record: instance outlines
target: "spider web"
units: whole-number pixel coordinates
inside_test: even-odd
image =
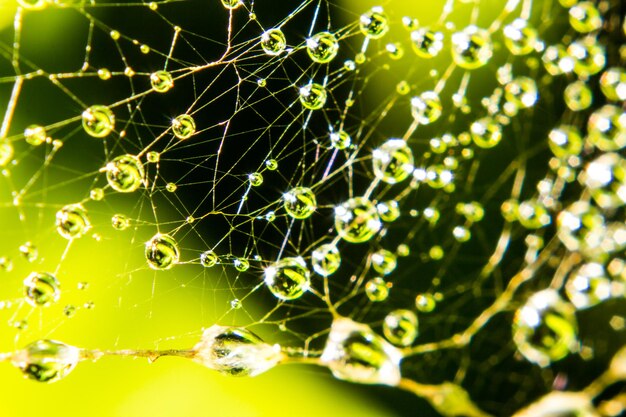
[[[535,293],[548,288],[562,291],[568,274],[583,262],[608,263],[621,255],[622,245],[607,259],[592,259],[563,245],[557,236],[557,216],[575,200],[590,202],[589,189],[573,179],[601,152],[588,143],[565,162],[551,153],[547,137],[561,123],[584,128],[589,113],[614,100],[599,91],[597,73],[556,75],[542,61],[546,48],[584,37],[571,27],[567,9],[554,1],[432,2],[426,11],[400,1],[382,4],[390,22],[390,32],[379,39],[364,36],[358,21],[376,4],[323,0],[292,2],[247,2],[230,11],[219,1],[188,0],[145,3],[96,1],[21,2],[14,11],[14,27],[3,30],[0,48],[0,108],[6,108],[0,139],[12,148],[0,181],[4,280],[0,313],[6,318],[1,351],[15,351],[33,339],[62,339],[83,324],[131,322],[145,329],[139,334],[122,327],[113,340],[72,339],[74,345],[96,349],[189,347],[212,323],[250,328],[268,342],[314,357],[323,349],[333,321],[340,315],[370,326],[380,335],[387,315],[397,309],[413,310],[419,319],[419,336],[403,350],[402,372],[405,377],[434,386],[450,381],[465,388],[479,408],[494,415],[509,415],[554,389],[582,390],[605,370],[614,352],[623,344],[623,289],[619,277],[613,279],[612,297],[593,309],[578,311],[577,352],[544,368],[528,362],[510,337],[514,314]],[[379,214],[397,205],[400,214],[364,243],[353,244],[341,238],[334,225],[338,206],[361,195],[375,204]],[[288,302],[274,296],[262,279],[268,268],[283,259],[301,257],[311,272],[310,290]],[[449,52],[451,35],[472,24],[487,29],[494,54],[476,71],[455,65]],[[409,178],[394,184],[382,180],[375,171],[375,153],[391,138],[403,138],[415,157]],[[61,300],[46,308],[34,307],[24,299],[23,279],[34,271],[48,271],[62,284]],[[602,4],[606,28],[586,36],[606,48],[606,68],[620,65],[619,46],[623,39],[617,2]],[[135,192],[117,193],[107,181],[111,162],[121,155],[137,156],[146,175]],[[154,271],[144,257],[146,242],[162,233],[174,238],[181,257],[172,269]],[[84,206],[92,227],[81,239],[63,239],[56,230],[55,214],[71,203]],[[532,23],[540,36],[529,55],[515,56],[504,46],[504,28],[518,18]],[[415,56],[410,34],[423,26],[443,33],[444,49],[430,60]],[[113,112],[116,126],[102,138],[89,137],[82,125],[84,111],[97,104]],[[328,63],[314,62],[307,54],[307,39],[326,30],[338,39],[339,54]],[[312,271],[312,252],[326,242],[337,246],[342,260],[338,271],[326,278]],[[515,77],[530,77],[539,91],[538,101],[516,109],[503,94]],[[285,209],[288,193],[298,187],[311,189],[317,201],[313,215],[297,219]],[[416,121],[414,97],[431,90],[439,96],[443,113],[430,123]],[[594,104],[579,111],[562,98],[564,87],[577,79],[593,88]],[[471,125],[490,116],[503,136],[493,150],[471,138]],[[316,82],[328,95],[322,109],[312,110],[302,104],[302,91]],[[287,47],[275,55],[264,52],[262,34],[278,27],[284,35]],[[179,115],[191,115],[196,129],[183,140],[173,132]],[[532,213],[527,221],[505,216],[512,202],[528,203]],[[174,86],[161,94],[150,82],[160,71],[170,75]],[[24,130],[42,125],[47,139],[39,145],[26,142]],[[624,223],[623,204],[601,212],[607,222]],[[383,273],[374,266],[381,254],[391,257],[395,266]],[[350,145],[342,149],[331,142],[340,131],[350,135]],[[129,222],[124,231],[112,228],[112,218]],[[216,261],[206,268],[207,250]],[[167,317],[176,308],[176,324]],[[541,222],[541,209],[551,221]]]

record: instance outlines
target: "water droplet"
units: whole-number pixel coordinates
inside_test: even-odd
[[[305,262],[301,257],[295,258],[284,258],[264,269],[264,281],[267,286],[274,295],[276,297],[282,300],[293,300],[300,297],[309,289],[310,283],[310,273]]]
[[[562,125],[550,131],[548,138],[548,143],[554,155],[560,158],[566,158],[570,156],[579,155],[583,148],[583,141],[580,132],[577,127],[568,125]]]
[[[585,254],[599,250],[605,233],[604,218],[599,210],[588,203],[583,201],[577,201],[572,204],[560,212],[557,218],[557,224],[558,236],[562,243],[571,251],[579,251]]]
[[[626,146],[626,113],[619,107],[612,105],[605,105],[592,113],[588,120],[587,127],[589,142],[599,149],[605,151],[612,151],[621,149]]]
[[[243,5],[243,1],[241,0],[221,0],[222,5],[227,9],[229,10],[233,10],[238,8]]]
[[[80,360],[80,349],[54,340],[38,340],[28,345],[23,349],[17,352],[11,360],[12,364],[21,370],[25,377],[36,381],[50,383],[58,381],[68,375],[74,368]]]
[[[292,217],[296,219],[305,219],[311,216],[315,211],[317,207],[317,204],[315,195],[311,189],[306,187],[297,187],[283,194],[284,206],[287,213]]]
[[[387,275],[394,271],[397,265],[397,260],[395,255],[391,252],[384,249],[380,249],[370,255],[371,263],[374,270],[383,275]]]
[[[386,183],[393,184],[401,182],[408,178],[413,171],[413,155],[411,150],[404,140],[400,139],[390,139],[381,146],[372,152],[372,156],[374,175]]]
[[[409,310],[403,309],[399,309],[391,312],[385,317],[383,324],[383,333],[388,341],[397,346],[408,346],[412,344],[418,335],[418,319],[415,313]]]
[[[185,140],[192,136],[196,131],[196,125],[193,117],[187,114],[183,114],[176,117],[172,122],[172,131],[177,138],[181,140]]]
[[[577,32],[584,33],[588,33],[600,29],[603,23],[601,14],[593,3],[588,1],[584,1],[575,5],[569,9],[569,20],[570,24]]]
[[[577,326],[574,307],[560,298],[554,290],[543,290],[531,296],[523,307],[517,310],[513,324],[513,339],[517,346],[519,351],[526,359],[543,367],[547,366],[553,361],[558,361],[577,349],[578,342],[577,337]]]
[[[277,169],[278,167],[278,162],[274,159],[269,159],[265,161],[266,168],[271,171],[273,171]]]
[[[202,339],[193,349],[195,353],[194,360],[209,368],[230,376],[254,376],[273,368],[281,358],[280,346],[266,344],[256,335],[247,329],[214,325],[203,332]]]
[[[418,311],[426,313],[431,312],[435,309],[436,305],[436,301],[432,294],[428,293],[425,293],[416,295],[415,304]]]
[[[369,240],[381,229],[382,225],[375,206],[367,199],[363,197],[356,197],[348,200],[335,208],[334,213],[336,231],[341,238],[352,243],[361,243]]]
[[[536,84],[534,80],[528,77],[518,77],[505,85],[505,97],[508,102],[513,104],[518,108],[529,108],[535,105],[538,98],[538,93]]]
[[[574,62],[572,58],[568,53],[565,47],[558,43],[557,45],[549,46],[545,51],[542,57],[542,60],[545,68],[550,75],[554,76],[566,73],[570,73],[574,67]]]
[[[401,376],[399,364],[402,358],[401,354],[395,347],[373,332],[371,328],[365,324],[357,323],[347,318],[336,318],[333,323],[320,361],[325,364],[337,379],[366,384],[383,384],[394,386],[399,383]]]
[[[591,307],[611,297],[611,280],[607,277],[603,266],[598,263],[585,263],[571,272],[564,288],[569,299],[577,309],[583,309]]]
[[[483,66],[488,62],[492,55],[493,51],[493,46],[489,34],[486,30],[479,28],[474,25],[470,25],[461,31],[452,35],[452,47],[451,49],[453,58],[456,64],[465,69],[475,69]]]
[[[110,71],[111,70],[109,70],[105,68],[100,68],[102,69],[98,69],[97,74],[100,79],[105,81],[110,79],[112,75]]]
[[[127,154],[117,157],[107,164],[105,168],[106,172],[107,181],[111,188],[118,192],[129,193],[138,189],[144,182],[145,178],[145,174],[143,166],[140,160],[135,156]]]
[[[128,217],[122,214],[114,214],[111,219],[111,223],[113,228],[120,231],[125,230],[130,227],[131,221]]]
[[[82,114],[82,125],[86,133],[91,136],[97,138],[101,138],[105,137],[111,133],[115,126],[115,118],[113,112],[108,107],[101,105],[94,105],[85,110]]]
[[[203,267],[208,268],[215,266],[218,263],[219,259],[217,255],[212,250],[208,250],[204,252],[203,252],[200,257],[200,262]]]
[[[604,47],[599,44],[594,36],[590,36],[573,42],[568,46],[567,51],[568,55],[573,59],[573,69],[576,74],[581,77],[588,77],[598,73],[604,68],[606,61],[605,51]]]
[[[575,81],[567,86],[564,91],[564,100],[569,109],[573,111],[579,111],[587,109],[592,104],[593,98],[593,93],[587,84],[582,81]]]
[[[148,152],[146,156],[147,161],[151,163],[158,163],[160,160],[160,155],[158,152],[152,151],[150,152]]]
[[[166,270],[171,268],[179,262],[180,255],[178,245],[175,239],[169,235],[158,233],[145,244],[145,249],[144,253],[149,266],[155,270]]]
[[[0,271],[5,272],[11,272],[13,269],[13,261],[8,257],[4,256],[0,257]]]
[[[551,223],[551,218],[546,208],[536,200],[528,200],[520,203],[517,210],[518,216],[518,220],[522,226],[528,229],[536,229],[544,227]]]
[[[431,58],[437,56],[443,47],[443,33],[432,31],[427,28],[422,28],[411,32],[411,38],[413,50],[419,57],[426,58]]]
[[[513,55],[526,55],[534,51],[538,36],[536,30],[525,19],[517,18],[510,24],[504,27],[503,31],[504,35],[504,42],[506,46]]]
[[[73,305],[66,305],[64,308],[63,312],[66,317],[70,318],[75,316],[77,308]]]
[[[379,215],[381,220],[385,222],[393,222],[400,217],[400,211],[399,207],[398,202],[394,200],[389,201],[381,202],[376,205],[377,212]]]
[[[484,117],[472,123],[470,127],[471,137],[473,141],[478,147],[486,149],[496,146],[502,140],[502,128],[492,117]]]
[[[33,262],[38,258],[38,250],[32,242],[27,242],[22,245],[19,248],[20,253],[22,254],[27,261],[32,263]]]
[[[49,0],[17,0],[17,3],[22,7],[27,10],[41,10],[45,8],[46,8],[49,3]]]
[[[592,197],[599,206],[606,209],[621,207],[626,201],[626,161],[619,154],[613,153],[608,153],[600,156],[588,164],[580,178],[582,183],[589,188]]]
[[[310,83],[299,89],[299,97],[300,101],[305,108],[311,110],[318,110],[324,107],[327,99],[327,94],[326,90],[322,85],[315,83]]]
[[[332,33],[326,32],[321,32],[314,35],[310,38],[306,40],[307,53],[312,60],[317,63],[328,63],[334,59],[338,52],[339,44],[336,38]]]
[[[104,197],[104,191],[103,189],[98,187],[91,190],[90,191],[89,196],[91,200],[96,201],[101,201]]]
[[[411,99],[411,111],[413,118],[421,124],[425,125],[433,123],[440,118],[443,108],[439,95],[433,91],[427,91]]]
[[[260,186],[263,182],[263,177],[261,173],[256,172],[248,175],[248,180],[250,184],[250,185],[255,187]]]
[[[388,283],[384,281],[384,279],[380,277],[376,277],[366,282],[365,287],[365,293],[370,301],[375,302],[380,302],[384,301],[388,298],[389,292],[389,287]]]
[[[265,53],[271,56],[275,56],[280,54],[286,49],[287,45],[285,36],[280,29],[274,28],[276,29],[271,29],[265,32],[261,35],[261,47]]]
[[[340,252],[334,244],[328,243],[320,246],[312,252],[311,262],[314,271],[318,274],[325,277],[332,275],[337,271],[341,263],[341,259]]]
[[[164,93],[170,90],[174,85],[174,81],[171,74],[169,72],[162,70],[150,74],[150,82],[152,87],[155,91],[160,93]]]
[[[2,140],[4,141],[0,141],[0,167],[6,166],[12,159],[14,154],[14,149],[12,145],[7,141]]]
[[[603,93],[609,100],[616,101],[621,101],[626,100],[626,72],[623,68],[613,67],[606,70],[602,75],[600,79],[600,86]]]
[[[250,266],[248,259],[241,257],[235,259],[233,263],[236,270],[240,272],[244,272],[248,270]]]
[[[389,31],[389,25],[388,18],[381,7],[373,7],[371,10],[360,16],[359,25],[361,31],[367,38],[378,39],[384,36]]]
[[[171,193],[175,193],[178,188],[178,186],[174,183],[170,183],[172,182],[168,183],[167,183],[165,188],[167,189],[165,190]]]
[[[70,239],[79,238],[86,234],[91,228],[91,224],[87,215],[87,212],[81,204],[72,204],[64,207],[56,213],[56,223],[57,231],[63,238]]]
[[[24,133],[25,141],[29,144],[33,146],[38,146],[46,142],[47,137],[47,133],[44,127],[39,125],[30,125],[25,129]]]
[[[56,277],[49,273],[43,272],[32,272],[24,281],[24,288],[25,298],[28,303],[35,307],[47,307],[56,302],[57,302],[60,297],[60,284]]]
[[[330,138],[331,146],[336,149],[342,150],[348,148],[351,144],[351,138],[349,134],[343,130],[339,130],[341,131],[331,133]]]
[[[116,30],[113,30],[109,32],[110,37],[114,40],[119,40],[121,35],[120,36],[120,32]]]

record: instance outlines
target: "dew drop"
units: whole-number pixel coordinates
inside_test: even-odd
[[[262,185],[263,181],[263,177],[261,173],[256,172],[248,175],[248,180],[251,186],[252,186],[256,187]]]
[[[130,227],[131,221],[128,217],[122,214],[114,214],[111,219],[111,223],[113,228],[120,231],[128,229]]]
[[[338,270],[341,263],[341,256],[339,251],[335,245],[330,243],[321,245],[312,252],[311,262],[314,271],[318,274],[325,277],[332,275]]]
[[[206,268],[210,268],[214,266],[218,263],[219,259],[217,255],[211,250],[207,250],[200,255],[200,262],[202,266]]]
[[[150,74],[150,82],[153,89],[154,90],[159,93],[164,93],[170,90],[174,85],[174,81],[171,74],[169,72],[162,70]]]
[[[64,207],[56,213],[56,224],[57,232],[64,238],[69,240],[82,237],[91,229],[91,224],[87,215],[87,212],[81,204],[73,204]]]
[[[621,101],[626,100],[626,70],[618,67],[612,67],[605,71],[600,78],[600,86],[603,93],[609,100],[616,101]]]
[[[502,128],[492,117],[484,117],[471,124],[470,129],[471,137],[474,143],[479,147],[485,149],[491,148],[497,145],[502,140]]]
[[[415,313],[409,310],[403,309],[399,309],[391,312],[385,317],[383,324],[383,334],[388,341],[397,346],[408,346],[412,344],[418,335],[418,319]]]
[[[433,123],[441,117],[443,108],[439,95],[433,91],[427,91],[411,99],[411,111],[413,118],[421,124],[425,125]]]
[[[299,98],[301,103],[306,109],[313,110],[318,110],[324,107],[326,103],[327,98],[327,94],[326,90],[322,85],[315,83],[309,83],[299,89]]]
[[[270,345],[262,341],[262,339],[247,329],[214,325],[204,331],[200,342],[193,347],[195,354],[193,360],[209,368],[230,376],[254,376],[262,373],[274,367],[282,357],[279,345]]]
[[[626,203],[626,161],[618,153],[606,153],[595,159],[587,165],[583,174],[580,178],[582,183],[590,190],[592,198],[601,207],[607,209],[620,207]]]
[[[314,62],[323,64],[331,61],[336,57],[339,48],[339,44],[336,38],[332,33],[326,32],[321,32],[314,35],[310,38],[306,40],[306,47],[308,55]]]
[[[369,300],[373,302],[380,302],[384,301],[388,298],[389,294],[389,285],[382,277],[376,277],[366,282],[365,287],[365,293]]]
[[[384,249],[380,249],[370,255],[371,264],[374,270],[383,275],[388,275],[396,269],[397,263],[396,255],[389,251]]]
[[[342,380],[365,384],[383,384],[393,386],[399,384],[401,376],[399,364],[402,358],[401,354],[396,348],[374,332],[369,326],[341,317],[334,320],[320,361],[327,366],[335,377]]]
[[[345,240],[352,243],[360,243],[368,241],[381,229],[382,225],[375,206],[367,199],[363,197],[356,197],[348,200],[339,206],[335,207],[334,214],[335,229],[340,237]]]
[[[566,294],[573,305],[578,309],[585,309],[594,306],[611,297],[611,281],[606,275],[604,267],[598,263],[585,263],[571,272],[566,283],[565,288]]]
[[[349,134],[343,130],[339,130],[341,131],[330,133],[330,142],[332,147],[336,149],[342,150],[348,148],[351,144],[351,138]]]
[[[285,36],[280,29],[275,28],[269,30],[265,32],[261,35],[261,46],[263,50],[267,55],[274,56],[278,55],[286,49],[287,45]]]
[[[558,361],[577,349],[578,344],[577,335],[577,327],[574,307],[560,298],[554,290],[543,290],[531,296],[523,307],[516,311],[513,324],[513,339],[519,351],[526,359],[543,367],[547,366],[553,361]]]
[[[415,305],[418,311],[426,313],[432,312],[436,306],[436,301],[433,295],[429,293],[417,294],[415,301]]]
[[[38,146],[46,142],[47,137],[47,133],[44,127],[39,125],[30,125],[25,129],[24,133],[25,141],[29,144],[33,146]]]
[[[304,260],[300,257],[294,258],[284,258],[276,262],[264,270],[264,282],[276,298],[283,300],[293,300],[300,297],[309,289],[310,283],[310,273]]]
[[[587,126],[588,138],[589,142],[599,149],[605,151],[612,151],[621,149],[626,146],[626,113],[619,107],[612,105],[605,105],[592,113],[588,120]]]
[[[24,376],[29,379],[40,382],[51,383],[58,381],[68,375],[74,368],[80,360],[80,349],[54,340],[38,340],[28,345],[23,349],[18,351],[11,360],[12,364],[21,370]]]
[[[489,34],[486,30],[470,25],[461,31],[452,35],[452,47],[451,49],[454,62],[462,68],[467,69],[475,69],[483,66],[488,62],[492,55],[493,51],[493,46]]]
[[[82,114],[82,125],[86,133],[91,136],[97,138],[102,138],[108,136],[113,130],[115,126],[115,118],[113,112],[108,107],[101,105],[94,105],[85,110]]]
[[[60,283],[54,275],[44,272],[32,272],[24,281],[24,292],[26,301],[34,307],[47,307],[58,301],[60,297]]]
[[[173,119],[172,124],[172,131],[177,138],[181,140],[187,139],[193,135],[196,131],[196,125],[193,117],[187,114],[182,114]]]
[[[153,270],[166,270],[171,268],[179,262],[180,254],[178,245],[175,239],[169,235],[158,233],[145,244],[145,249],[144,253],[148,264]]]
[[[593,93],[587,84],[582,81],[575,81],[567,86],[564,91],[564,100],[568,108],[573,111],[580,111],[589,108],[593,100]]]
[[[243,1],[241,0],[221,0],[222,5],[227,9],[229,10],[233,10],[238,8],[243,5]]]
[[[317,207],[317,204],[315,195],[311,189],[306,187],[295,187],[283,195],[284,207],[287,213],[292,217],[296,219],[305,219],[311,216],[315,211]]]
[[[504,42],[506,46],[513,55],[526,55],[534,51],[538,36],[536,30],[525,19],[517,18],[510,24],[504,27],[503,31],[504,35]]]
[[[250,266],[248,259],[241,257],[235,259],[233,263],[236,270],[240,272],[244,272],[248,270]]]
[[[371,10],[360,16],[359,25],[360,30],[367,38],[378,39],[384,36],[389,31],[389,25],[388,18],[381,7],[373,7]]]
[[[14,149],[12,145],[7,141],[2,140],[4,141],[0,141],[0,167],[6,166],[12,159],[14,154]]]
[[[372,152],[372,156],[374,175],[381,180],[387,183],[392,184],[401,182],[408,178],[413,171],[413,155],[411,150],[404,140],[400,139],[390,139],[381,146]]]
[[[117,157],[107,164],[105,168],[106,172],[107,181],[111,188],[118,192],[125,193],[129,193],[138,189],[145,182],[145,172],[142,163],[136,156],[127,154]]]
[[[443,40],[444,38],[442,33],[433,31],[426,28],[422,28],[411,32],[411,38],[413,50],[419,57],[426,58],[431,58],[437,56],[443,47]]]

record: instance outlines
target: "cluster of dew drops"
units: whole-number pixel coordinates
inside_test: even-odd
[[[518,18],[498,29],[508,52],[544,69],[549,77],[567,77],[569,83],[563,91],[567,121],[554,127],[545,139],[553,155],[532,199],[504,201],[501,208],[504,219],[530,231],[525,242],[529,247],[528,263],[532,263],[544,246],[540,231],[555,222],[559,243],[579,261],[567,273],[562,287],[535,292],[515,314],[512,337],[520,353],[529,361],[543,367],[578,350],[576,311],[594,306],[610,298],[624,295],[626,268],[622,255],[626,242],[623,207],[626,200],[626,161],[621,154],[626,143],[626,115],[622,107],[626,96],[626,71],[620,67],[607,67],[606,49],[596,38],[606,23],[598,6],[590,1],[558,0],[568,12],[570,25],[576,35],[555,45],[546,45],[526,18]],[[456,170],[478,150],[494,148],[504,139],[506,124],[539,101],[539,89],[534,78],[514,75],[511,63],[497,69],[498,88],[482,100],[483,109],[475,112],[466,102],[463,90],[453,96],[453,105],[466,114],[481,113],[463,133],[444,135],[429,142],[432,159],[440,162],[418,166],[406,138],[390,138],[370,153],[374,184],[392,185],[406,183],[409,190],[424,186],[454,194]],[[310,290],[312,272],[327,279],[340,269],[341,254],[337,243],[357,244],[369,241],[401,216],[401,201],[408,193],[390,201],[377,202],[369,193],[349,199],[333,208],[335,237],[315,248],[308,256],[284,257],[264,269],[263,283],[276,298],[287,303],[297,299]],[[401,379],[400,362],[419,334],[417,314],[407,308],[391,311],[383,321],[383,339],[367,325],[337,316],[334,321],[320,360],[337,378],[358,382],[397,385]],[[193,359],[209,367],[231,375],[255,375],[273,367],[287,355],[278,345],[269,345],[247,329],[217,326],[206,329],[200,342],[192,350]],[[56,341],[40,340],[11,355],[10,360],[32,379],[50,382],[62,378],[91,353]],[[487,65],[494,53],[494,30],[470,25],[452,34],[449,46],[454,64],[467,73]],[[127,154],[116,157],[101,168],[112,191],[131,194],[147,184],[144,164],[137,155]],[[397,267],[397,257],[409,255],[409,245],[402,244],[394,251],[379,249],[369,255],[372,267],[379,276],[364,283],[364,292],[371,302],[385,301],[393,287],[386,277]],[[422,59],[431,59],[446,50],[444,32],[419,25],[415,19],[403,19],[414,53]],[[389,30],[389,18],[380,6],[361,15],[358,26],[365,38],[364,50],[343,64],[343,71],[353,71],[366,60],[367,42],[383,38]],[[59,301],[60,283],[52,273],[35,271],[24,280],[25,301],[39,308]],[[152,270],[167,270],[180,262],[180,249],[173,235],[158,233],[145,244],[145,258]],[[314,188],[300,185],[284,193],[280,206],[295,221],[307,220],[319,209]],[[81,204],[69,204],[56,213],[56,226],[60,235],[70,241],[84,236],[91,228],[88,212]],[[444,113],[439,88],[414,95],[410,101],[410,112],[416,126],[436,123]],[[103,139],[115,129],[115,113],[106,105],[92,105],[80,115],[86,134]],[[305,48],[313,63],[328,64],[338,55],[341,39],[327,30],[308,37]],[[471,240],[471,226],[484,218],[484,208],[476,201],[458,203],[455,210],[466,221],[452,229],[453,238],[461,243]],[[312,81],[298,88],[298,99],[305,110],[316,111],[325,108],[329,93],[326,86]],[[284,54],[289,42],[279,27],[262,32],[258,44],[269,57]],[[196,122],[190,114],[175,116],[169,129],[182,142],[196,133]],[[174,77],[164,69],[148,75],[153,92],[165,94],[174,87]],[[43,126],[31,125],[24,132],[25,141],[34,147],[51,141]],[[353,150],[350,134],[342,130],[328,133],[332,149]],[[416,296],[416,310],[426,313],[432,311],[441,295],[427,293]],[[13,146],[6,140],[0,143],[0,166],[8,167],[13,158]],[[220,255],[210,250],[200,256],[199,263],[207,269],[221,263]],[[131,226],[131,219],[121,214],[114,214],[111,226],[122,231]],[[565,189],[579,189],[578,199],[562,208],[561,197]],[[436,207],[429,207],[420,214],[433,225],[441,218]],[[399,43],[385,46],[390,57],[397,60],[405,53]],[[243,6],[242,0],[220,0],[231,13]],[[257,187],[264,183],[261,171],[248,175],[250,186]],[[445,257],[444,249],[436,244],[427,253],[434,260]],[[235,258],[234,266],[239,272],[249,269],[249,259]],[[409,95],[412,86],[402,81],[397,87],[398,94]],[[147,163],[159,162],[158,152],[147,152]],[[264,164],[267,170],[278,170],[278,161],[271,159]],[[22,253],[36,257],[36,248],[26,244]],[[103,199],[103,189],[91,190],[93,200]],[[104,68],[97,73],[102,80],[112,77]],[[11,261],[3,257],[0,266],[9,270]],[[174,192],[177,185],[168,183],[167,190]],[[274,211],[265,216],[272,222]],[[19,1],[26,9],[32,4]]]

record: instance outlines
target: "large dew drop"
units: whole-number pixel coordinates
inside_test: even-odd
[[[186,114],[182,114],[173,119],[172,124],[172,131],[178,139],[183,140],[190,138],[196,131],[196,126],[195,121],[192,116]]]
[[[287,213],[292,217],[296,219],[305,219],[311,216],[315,211],[317,207],[317,204],[315,195],[311,189],[306,187],[296,187],[283,195],[284,207]]]
[[[60,283],[54,275],[44,272],[32,272],[24,281],[24,293],[26,301],[34,307],[47,307],[56,302],[57,302],[60,297]]]
[[[551,362],[559,360],[578,349],[577,326],[574,307],[565,301],[553,290],[543,290],[530,297],[524,306],[517,310],[513,324],[513,339],[517,346],[519,351],[526,359],[543,367],[548,366]]]
[[[145,256],[149,266],[153,269],[158,270],[166,270],[171,268],[179,262],[180,254],[178,245],[175,239],[169,235],[158,233],[145,244]]]
[[[306,41],[307,53],[312,60],[317,63],[328,63],[334,59],[338,52],[339,44],[336,38],[332,33],[326,32],[322,32],[314,35]]]
[[[299,298],[308,290],[310,283],[310,273],[305,262],[301,257],[295,258],[284,258],[264,269],[264,281],[267,286],[274,295],[276,297],[282,300],[293,300]]]
[[[322,85],[315,83],[311,83],[304,86],[299,89],[299,96],[301,104],[307,109],[312,110],[318,110],[324,107],[327,99],[327,94],[326,89]]]
[[[411,35],[412,46],[414,51],[419,57],[426,58],[432,58],[439,54],[443,47],[443,34],[440,32],[434,32],[426,28],[422,28],[412,32]]]
[[[400,139],[390,139],[381,146],[372,152],[372,159],[374,175],[381,180],[389,184],[393,184],[401,182],[408,178],[414,169],[413,162],[414,162],[413,155],[411,150],[404,140]]]
[[[105,168],[106,172],[107,181],[111,188],[118,192],[127,193],[137,190],[145,181],[145,172],[141,161],[135,156],[127,154],[117,157],[107,164]]]
[[[264,372],[275,366],[281,358],[280,346],[266,344],[256,335],[247,329],[214,325],[204,331],[201,340],[193,349],[195,353],[194,360],[209,368],[213,369],[221,373],[233,376],[254,376]]]
[[[418,319],[415,313],[412,311],[404,309],[399,309],[391,312],[385,317],[383,324],[383,333],[388,341],[397,346],[408,346],[412,344],[418,335]]]
[[[94,105],[85,110],[82,114],[82,124],[86,133],[91,136],[97,138],[102,138],[107,136],[111,133],[115,126],[115,118],[113,112],[108,107],[101,105]]]
[[[626,201],[626,160],[616,153],[608,153],[600,156],[588,164],[584,172],[580,177],[581,182],[590,190],[592,197],[599,206],[606,209],[617,208],[623,206]]]
[[[319,275],[326,277],[332,275],[338,270],[341,263],[341,256],[339,251],[335,245],[331,243],[323,244],[317,248],[312,252],[311,261],[313,269]]]
[[[388,18],[381,7],[373,7],[372,9],[360,17],[359,26],[361,31],[367,38],[378,39],[384,36],[389,31],[389,25]]]
[[[276,29],[271,29],[263,33],[261,37],[261,46],[264,52],[268,55],[273,56],[278,55],[285,50],[287,45],[285,36],[280,29],[274,28]]]
[[[69,239],[79,238],[86,234],[90,230],[91,226],[87,213],[87,212],[81,204],[72,204],[64,207],[56,213],[56,225],[58,233],[64,238]]]
[[[57,381],[68,375],[74,368],[80,359],[80,349],[54,340],[39,340],[30,344],[23,349],[19,351],[12,357],[11,361],[13,365],[20,369],[26,378],[40,382],[52,383]]]
[[[367,325],[355,322],[347,318],[337,318],[333,322],[321,359],[322,363],[328,367],[336,378],[347,381],[365,384],[383,384],[393,386],[397,385],[401,379],[400,366],[399,366],[402,356],[400,351],[377,334]]]
[[[486,30],[470,25],[461,31],[452,35],[452,55],[454,62],[462,68],[467,69],[475,69],[483,66],[488,62],[492,55],[493,51],[493,46],[489,34]]]
[[[339,236],[343,239],[352,243],[361,243],[370,240],[383,226],[375,206],[372,202],[363,197],[356,197],[348,200],[335,208],[334,212],[335,222],[335,228]]]

